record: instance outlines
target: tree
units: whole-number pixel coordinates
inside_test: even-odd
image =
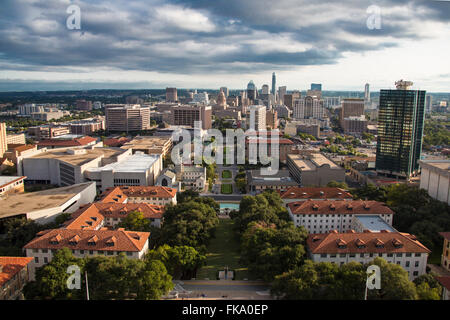
[[[332,187],[346,189],[346,190],[348,189],[348,185],[344,182],[338,182],[333,180],[331,181],[327,184],[327,187]]]
[[[369,265],[379,265],[381,274],[381,289],[368,290],[368,300],[413,300],[418,298],[415,284],[409,280],[407,272],[399,265],[388,263],[384,259],[376,257],[372,262],[365,265],[353,262],[340,266],[327,262],[315,263],[310,260],[306,260],[304,264],[296,268],[276,277],[271,289],[272,293],[276,296],[286,299],[331,299],[360,300],[364,299],[365,285],[367,277],[366,270]]]
[[[264,222],[252,222],[242,236],[241,243],[241,254],[252,273],[270,282],[277,275],[294,268],[302,263],[306,252],[304,247],[307,233],[303,227],[297,228],[290,222],[281,223],[278,228],[273,224],[268,224]]]
[[[175,279],[188,279],[195,278],[197,270],[204,264],[206,257],[198,252],[195,248],[187,246],[179,246],[171,247],[167,245],[163,245],[154,250],[151,251],[147,254],[146,259],[160,260],[165,266],[169,274]]]
[[[81,268],[83,268],[83,261],[74,257],[70,249],[64,248],[57,251],[54,255],[51,262],[36,270],[36,281],[27,283],[27,284],[24,288],[24,294],[27,299],[82,299],[82,293],[78,290],[72,290],[67,288],[67,281],[70,275],[66,272],[69,266],[76,265]]]
[[[151,227],[151,223],[149,219],[145,218],[143,213],[138,211],[134,211],[129,214],[120,222],[118,226],[127,230],[149,232]]]
[[[420,300],[440,300],[441,297],[442,287],[436,279],[436,274],[432,273],[428,274],[424,274],[418,277],[413,281],[416,286],[417,295]]]
[[[218,223],[217,211],[218,205],[215,201],[210,198],[205,198],[199,197],[173,205],[167,206],[164,216],[164,223],[162,227],[162,242],[172,246],[185,245],[193,247],[200,251],[206,246],[213,235]]]
[[[230,216],[235,220],[235,226],[239,234],[244,233],[250,223],[257,221],[262,221],[268,224],[272,224],[278,225],[283,221],[290,221],[289,215],[286,208],[283,205],[283,203],[279,194],[275,192],[265,192],[256,196],[244,196],[241,201],[239,211]]]

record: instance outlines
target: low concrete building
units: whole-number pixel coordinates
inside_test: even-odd
[[[118,148],[65,148],[48,150],[44,147],[38,154],[22,159],[21,164],[17,169],[19,175],[23,175],[27,176],[27,181],[42,183],[53,184],[63,186],[86,182],[90,178],[84,175],[88,169],[102,167],[114,163],[119,163],[131,155],[131,150],[126,150]]]
[[[156,154],[148,155],[139,151],[124,158],[119,161],[107,164],[103,166],[87,168],[84,173],[85,178],[90,181],[95,181],[99,189],[103,191],[108,188],[122,185],[127,186],[150,186],[155,184],[157,178],[162,170],[162,154]]]
[[[181,182],[182,186],[185,190],[191,190],[202,191],[205,189],[207,180],[206,169],[205,167],[189,165],[185,165],[181,164],[176,167],[177,180]]]
[[[64,187],[29,193],[20,193],[7,195],[0,198],[0,220],[23,217],[33,220],[40,224],[52,222],[59,214],[68,212],[70,213],[75,211],[82,205],[93,202],[96,196],[96,190],[95,183],[91,182]]]
[[[176,173],[168,169],[165,169],[157,179],[156,184],[158,186],[170,187],[171,188],[180,189],[179,182],[177,182],[176,177]]]
[[[421,167],[420,186],[421,189],[425,189],[431,197],[440,201],[445,202],[450,205],[450,160],[423,160],[419,162]]]
[[[132,149],[134,153],[138,151],[142,152],[146,154],[160,154],[164,157],[169,154],[171,150],[173,145],[171,137],[153,136],[137,136],[132,140],[126,143],[121,147],[124,149]]]
[[[269,190],[277,190],[281,192],[285,191],[289,188],[294,186],[298,186],[298,184],[290,175],[289,170],[279,170],[276,174],[272,175],[262,175],[260,170],[248,170],[247,173],[247,192],[257,194]]]
[[[305,153],[301,154],[287,154],[287,165],[291,174],[301,186],[326,186],[330,181],[345,182],[345,169],[344,169],[322,154],[320,153]]]

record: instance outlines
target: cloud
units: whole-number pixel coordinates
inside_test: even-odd
[[[242,72],[252,73],[276,70],[287,70],[301,66],[315,66],[335,64],[347,53],[363,53],[383,50],[395,47],[404,41],[418,41],[448,34],[450,4],[436,1],[404,0],[348,0],[343,2],[294,0],[217,0],[213,1],[207,0],[118,0],[113,2],[104,0],[87,1],[51,0],[3,0],[0,15],[0,67],[4,70],[17,70],[63,72],[108,68],[112,70],[137,70],[160,73],[183,74],[232,74]],[[67,8],[71,3],[81,7],[82,31],[66,29]],[[380,30],[367,29],[367,7],[374,3],[380,6],[382,26]]]

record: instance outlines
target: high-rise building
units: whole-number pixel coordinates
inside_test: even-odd
[[[125,132],[147,130],[151,128],[150,123],[150,107],[142,107],[139,105],[105,105],[106,123],[106,129],[109,131],[120,131]]]
[[[275,97],[276,93],[276,77],[275,72],[273,72],[272,77],[272,90],[271,92],[274,97]]]
[[[262,105],[252,105],[248,108],[250,115],[249,129],[258,131],[265,130],[266,130],[266,107]]]
[[[341,102],[341,108],[339,114],[339,120],[341,124],[342,127],[344,127],[343,123],[345,118],[354,117],[360,117],[364,115],[364,99],[356,98],[344,98]]]
[[[229,89],[226,87],[221,87],[220,90],[221,91],[224,93],[226,98],[229,96]]]
[[[211,106],[201,105],[178,105],[172,107],[172,115],[171,124],[174,125],[190,126],[193,127],[195,126],[195,121],[200,121],[202,124],[202,129],[206,130],[212,128],[212,110]]]
[[[248,83],[247,88],[247,98],[251,101],[255,101],[257,97],[257,92],[256,87],[253,81],[252,80]]]
[[[175,88],[166,88],[166,102],[177,102],[178,100],[177,93],[177,89]]]
[[[286,95],[287,91],[287,90],[286,86],[280,86],[278,90],[278,94],[279,100],[277,101],[281,104],[284,104],[284,96]]]
[[[0,123],[0,158],[2,158],[4,154],[7,150],[7,141],[6,128],[6,124],[4,123]]]
[[[76,106],[77,110],[90,111],[93,109],[92,103],[91,101],[81,100],[77,100],[76,102]]]
[[[414,90],[409,89],[413,82],[400,80],[395,83],[397,88],[396,90],[390,90],[384,89],[380,91],[380,96],[378,120],[378,135],[376,159],[376,169],[379,174],[383,174],[401,177],[408,179],[419,172],[419,163],[422,146],[424,119],[425,99],[426,91]]]
[[[268,95],[269,93],[269,86],[266,84],[265,83],[262,87],[261,93],[264,95]]]
[[[296,100],[301,98],[301,94],[299,91],[295,91],[287,95],[286,93],[284,96],[284,105],[285,105],[291,110],[293,110],[294,102]]]
[[[306,97],[298,99],[294,101],[294,105],[293,118],[298,119],[320,119],[324,118],[325,114],[323,104],[323,100],[320,99],[314,96],[306,96]]]
[[[313,91],[322,91],[322,84],[316,83],[311,83],[311,88],[309,88]]]
[[[370,101],[370,87],[369,83],[366,83],[365,86],[365,92],[364,99],[366,103],[369,103]]]
[[[430,95],[426,95],[425,100],[425,112],[427,113],[431,113],[432,109],[432,96]]]

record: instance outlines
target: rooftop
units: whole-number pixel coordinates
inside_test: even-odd
[[[353,199],[352,195],[346,191],[340,188],[322,187],[291,187],[286,191],[280,194],[282,199],[325,199],[323,200],[330,199]]]
[[[443,160],[421,160],[420,163],[422,167],[427,168],[433,168],[438,170],[444,172],[450,173],[450,160],[446,160],[442,159]]]
[[[97,139],[89,136],[81,136],[81,137],[77,135],[67,135],[65,136],[60,136],[60,137],[47,140],[43,140],[38,143],[38,146],[42,147],[49,146],[71,147],[74,146],[84,146],[93,143],[97,141]]]
[[[273,175],[261,175],[261,170],[252,170],[248,172],[248,184],[259,185],[281,185],[279,184],[287,185],[285,184],[296,186],[299,184],[290,176],[289,170],[279,170]]]
[[[18,181],[22,180],[26,178],[25,176],[0,176],[0,188],[1,188],[7,185],[15,182]]]
[[[89,162],[100,157],[108,158],[115,157],[128,151],[123,149],[117,148],[104,148],[82,149],[86,151],[82,154],[75,154],[67,152],[72,149],[66,149],[62,148],[62,149],[49,150],[45,152],[41,153],[29,158],[30,159],[43,159],[41,158],[56,159],[68,163],[72,165],[79,166]],[[80,148],[76,150],[81,150]]]
[[[31,257],[0,257],[0,288],[8,281],[12,278],[19,272],[28,264],[34,259]]]
[[[431,251],[418,241],[416,237],[407,233],[391,232],[371,233],[373,232],[356,233],[354,232],[340,233],[334,231],[324,234],[310,234],[307,239],[307,245],[312,254],[339,253],[425,253],[430,253]]]
[[[379,232],[382,230],[386,230],[392,232],[397,232],[397,230],[396,230],[384,220],[377,215],[358,215],[354,216],[363,224],[365,230],[369,230],[373,232]]]
[[[150,232],[125,231],[124,229],[112,230],[86,230],[64,229],[53,229],[39,232],[37,237],[24,246],[24,249],[61,249],[65,247],[74,250],[92,250],[141,252],[150,235]]]
[[[168,198],[172,198],[176,196],[177,190],[173,188],[166,187],[160,186],[119,186],[121,187],[109,188],[103,193],[103,197],[101,202],[106,203],[108,202],[113,203],[122,203],[129,197],[147,197]]]
[[[345,201],[343,200],[311,200],[292,202],[288,204],[289,209],[291,210],[292,214],[344,214],[357,215],[364,214],[362,215],[375,214],[394,214],[394,212],[384,203],[376,201],[350,200]]]
[[[58,188],[35,192],[27,193],[8,194],[0,198],[0,203],[1,209],[0,214],[0,218],[4,218],[22,214],[30,213],[34,211],[58,207],[61,206],[78,194],[93,183],[96,182],[91,182],[85,183]]]
[[[160,148],[161,148],[165,147],[168,142],[169,144],[171,139],[169,137],[161,136],[143,136],[141,137],[137,137],[130,141],[125,143],[122,148],[126,148],[127,149],[132,148],[139,149]]]
[[[150,169],[160,156],[161,155],[148,155],[141,152],[137,152],[134,154],[130,155],[118,162],[111,163],[101,167],[95,167],[87,169],[87,171],[92,172],[96,172],[107,171],[111,170],[114,172],[145,172]]]
[[[293,154],[288,154],[287,157],[293,161],[295,165],[303,171],[314,171],[318,167],[325,165],[329,165],[331,169],[337,169],[342,170],[342,168],[332,161],[325,156],[320,153],[312,153],[307,155]]]

